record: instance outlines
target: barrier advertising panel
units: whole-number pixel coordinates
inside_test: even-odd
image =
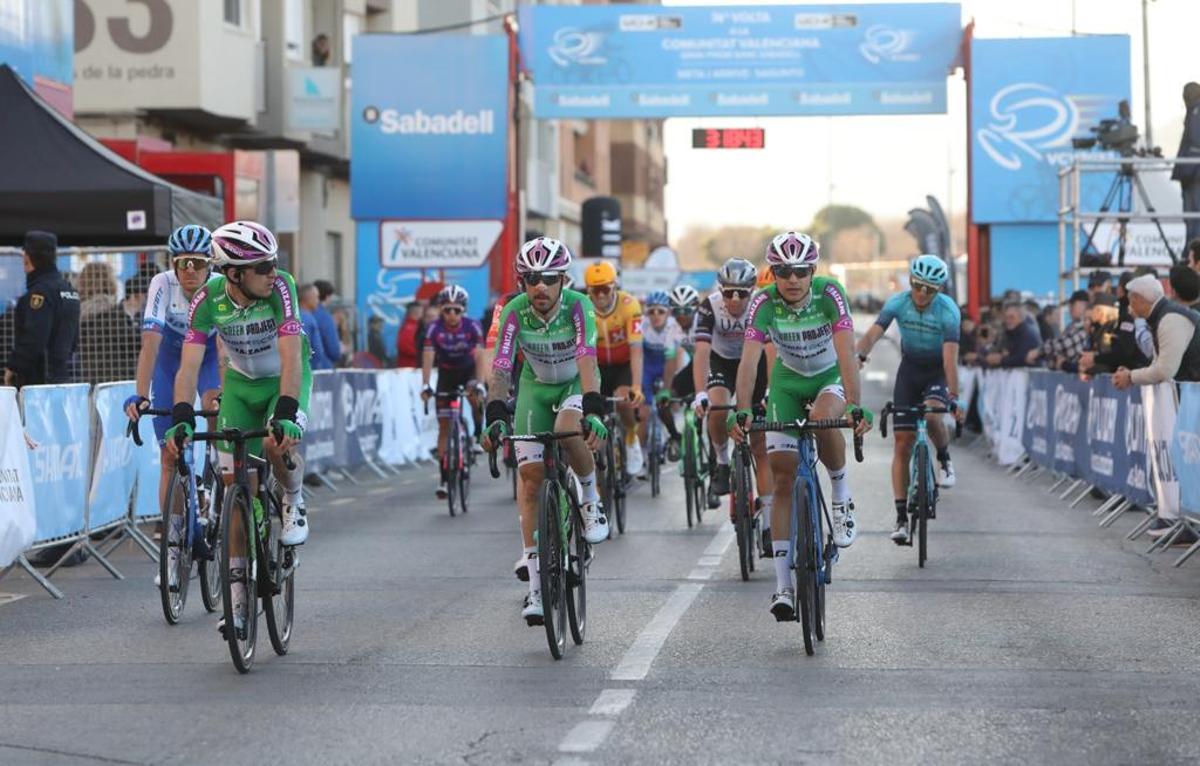
[[[36,525],[33,484],[28,447],[24,437],[21,417],[14,388],[0,386],[0,567],[7,566],[35,541]]]
[[[35,445],[30,455],[34,484],[34,500],[37,511],[36,540],[41,541],[73,534],[84,529],[91,439],[89,400],[89,384],[26,386],[20,392],[27,434]]]

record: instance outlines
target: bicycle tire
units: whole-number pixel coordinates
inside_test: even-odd
[[[464,515],[469,512],[470,476],[470,468],[473,462],[473,456],[470,439],[466,435],[464,427],[460,420],[460,432],[458,456],[459,465],[458,476],[458,492],[460,509]]]
[[[681,468],[685,487],[685,500],[688,529],[694,528],[694,517],[699,510],[695,491],[695,487],[700,481],[697,460],[695,430],[689,423],[685,422],[682,438],[682,464]],[[699,522],[697,517],[695,523]]]
[[[186,504],[186,492],[181,482],[191,479],[191,473],[186,478],[174,472],[168,485],[166,501],[163,507],[162,528],[159,545],[159,593],[164,616],[168,624],[177,625],[184,611],[189,584],[192,557],[190,548],[186,543],[189,525]],[[183,505],[177,539],[171,543],[172,515],[171,511],[178,501]],[[173,573],[169,553],[172,546],[179,549]],[[169,585],[173,574],[177,585],[177,590],[172,592]]]
[[[626,448],[624,437],[622,433],[614,449],[614,459],[616,463],[612,473],[617,490],[615,494],[615,513],[617,520],[618,531],[624,536],[626,529],[626,511],[625,494],[629,486],[625,473],[626,459]]]
[[[811,656],[815,653],[815,640],[814,620],[815,608],[814,577],[816,569],[813,559],[813,539],[812,520],[809,508],[806,480],[798,476],[793,486],[792,501],[793,507],[792,530],[792,543],[793,569],[795,574],[796,618],[801,624],[803,640],[806,655]]]
[[[571,502],[570,522],[571,526],[568,553],[567,587],[569,596],[567,600],[567,616],[573,642],[578,646],[584,643],[586,632],[586,581],[590,555],[590,547],[584,536],[584,527],[581,512],[577,502]]]
[[[295,598],[294,567],[296,552],[286,548],[278,542],[282,532],[282,521],[278,504],[272,497],[270,511],[269,538],[263,545],[267,555],[268,566],[260,570],[261,585],[265,588],[262,601],[271,645],[277,655],[282,656],[287,653],[293,631]],[[280,583],[279,572],[287,570],[288,574]]]
[[[221,563],[220,552],[222,548],[220,523],[224,486],[220,477],[213,473],[210,466],[206,466],[206,481],[209,485],[208,494],[208,524],[204,527],[208,543],[210,555],[208,559],[199,562],[197,566],[203,604],[207,612],[213,613],[221,608],[221,582],[220,569]]]
[[[446,480],[447,498],[449,513],[451,517],[456,516],[456,508],[458,485],[458,471],[457,462],[458,436],[456,428],[450,427],[448,442],[445,449],[443,461],[443,471]]]
[[[543,622],[551,655],[557,660],[562,659],[566,641],[566,601],[563,553],[564,549],[558,496],[559,488],[554,480],[543,481],[539,505],[538,537],[539,573],[544,616]]]
[[[614,448],[611,435],[603,447],[601,455],[603,466],[604,479],[602,483],[601,492],[605,513],[609,515],[611,521],[616,512],[616,483],[614,467],[615,460],[613,456]],[[608,539],[612,539],[614,535],[615,524],[610,523]]]
[[[748,469],[744,462],[744,456],[741,449],[735,449],[732,470],[733,470],[734,484],[731,500],[733,507],[740,573],[743,581],[750,580],[751,565],[750,559],[753,554],[753,543],[751,539],[751,499],[748,479]]]
[[[814,515],[817,521],[816,532],[816,539],[825,541],[819,552],[820,559],[823,563],[823,577],[821,572],[815,580],[814,627],[814,634],[818,642],[825,640],[826,594],[826,584],[831,581],[833,558],[836,551],[831,535],[824,530],[822,525],[827,510],[818,486],[818,511]]]
[[[248,673],[254,664],[257,629],[257,584],[254,576],[255,564],[252,544],[253,510],[246,487],[235,486],[227,488],[221,522],[222,526],[221,575],[223,611],[225,622],[224,634],[233,662],[239,673]],[[242,528],[245,538],[242,542],[248,560],[241,581],[246,590],[246,602],[243,617],[245,622],[242,637],[234,628],[234,619],[232,593],[233,573],[230,553],[235,515],[242,520]]]
[[[927,527],[929,512],[929,475],[931,468],[929,462],[928,448],[924,445],[917,445],[914,457],[917,462],[917,483],[916,520],[918,539],[918,558],[919,568],[924,568],[927,557]]]
[[[649,417],[651,418],[647,433],[647,443],[645,447],[647,451],[648,471],[651,488],[651,497],[656,498],[660,495],[661,483],[660,479],[661,463],[657,414],[655,409],[651,408]]]

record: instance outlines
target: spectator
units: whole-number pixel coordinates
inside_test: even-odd
[[[1146,366],[1149,360],[1147,355],[1142,352],[1137,341],[1135,319],[1129,312],[1128,294],[1125,288],[1134,277],[1133,272],[1127,271],[1122,273],[1117,285],[1117,303],[1118,315],[1105,351],[1094,345],[1096,351],[1085,353],[1080,360],[1079,368],[1080,372],[1095,374],[1110,373],[1123,366],[1133,369]]]
[[[1040,347],[1029,352],[1026,359],[1028,365],[1035,365],[1040,358],[1049,368],[1070,371],[1077,370],[1079,361],[1083,353],[1088,349],[1089,339],[1089,323],[1085,320],[1089,304],[1087,291],[1079,290],[1072,294],[1067,304],[1071,323],[1061,335],[1044,340]]]
[[[965,363],[968,356],[976,357],[978,348],[978,341],[976,334],[978,327],[974,319],[969,316],[965,305],[960,308],[960,341],[959,345],[960,361]]]
[[[406,316],[397,333],[396,345],[397,349],[396,367],[415,368],[420,366],[421,359],[420,353],[423,343],[421,318],[423,313],[423,307],[416,300],[406,305]]]
[[[336,366],[342,358],[342,346],[336,323],[328,307],[329,300],[337,292],[332,283],[326,280],[315,280],[314,284],[319,292],[319,305],[314,313],[321,332],[321,340],[324,345],[325,356],[329,359],[331,364]]]
[[[1187,264],[1194,270],[1200,272],[1200,239],[1193,239],[1188,242],[1185,251],[1185,256]]]
[[[27,290],[11,313],[14,341],[5,365],[4,384],[10,386],[64,383],[70,382],[70,360],[77,347],[80,331],[80,300],[78,294],[56,268],[57,240],[53,233],[29,230],[24,238],[23,259]]]
[[[1182,136],[1176,158],[1200,159],[1200,83],[1188,82],[1183,89],[1183,99],[1186,111]],[[1184,213],[1200,213],[1200,165],[1176,163],[1170,179],[1180,182],[1182,195],[1182,207]],[[1185,220],[1186,238],[1189,242],[1200,237],[1200,219]]]
[[[1194,310],[1200,308],[1200,274],[1187,265],[1177,264],[1170,269],[1169,282],[1173,293],[1177,301]]]
[[[348,309],[344,306],[337,306],[330,312],[334,321],[343,354],[341,360],[335,363],[339,366],[346,366],[351,349],[356,348],[354,323]]]
[[[391,363],[383,337],[382,331],[384,324],[383,317],[373,316],[368,319],[368,352],[375,357],[381,367],[390,367]]]
[[[310,283],[301,286],[298,290],[298,299],[300,310],[302,326],[305,334],[308,338],[311,349],[311,369],[316,370],[328,370],[333,368],[333,364],[326,354],[322,336],[322,331],[316,319],[315,312],[319,305],[319,292],[315,285]]]
[[[1040,345],[1041,341],[1035,324],[1031,323],[1024,307],[1019,303],[1010,303],[1005,306],[1003,315],[1004,337],[1001,350],[992,351],[986,358],[987,366],[1007,368],[1027,366],[1026,359],[1029,353]]]
[[[312,65],[315,67],[322,67],[327,66],[331,53],[331,45],[329,36],[323,32],[314,37],[311,44],[311,53]]]
[[[1051,305],[1043,307],[1037,315],[1037,322],[1040,336],[1044,342],[1057,338],[1059,334],[1059,329],[1061,325],[1061,316],[1060,307],[1056,305]]]
[[[1156,353],[1153,362],[1147,366],[1131,370],[1126,367],[1119,367],[1114,374],[1114,384],[1119,388],[1127,388],[1133,385],[1151,385],[1170,380],[1182,382],[1200,381],[1200,333],[1196,332],[1200,324],[1200,315],[1184,306],[1165,297],[1162,284],[1152,276],[1146,275],[1134,279],[1128,283],[1129,305],[1132,316],[1146,319],[1152,333]]]
[[[1090,302],[1099,294],[1112,294],[1112,277],[1111,273],[1105,270],[1098,271],[1094,271],[1089,275],[1087,290]]]
[[[125,281],[124,286],[125,297],[123,301],[123,307],[131,320],[140,325],[144,314],[148,296],[150,279],[143,276],[139,273]]]
[[[112,268],[107,262],[90,262],[83,267],[77,279],[81,313],[79,347],[82,380],[91,384],[134,379],[141,341],[138,324],[129,317],[117,297],[117,282]]]

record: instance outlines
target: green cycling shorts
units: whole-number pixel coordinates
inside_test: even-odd
[[[825,389],[830,389],[844,400],[839,369],[835,366],[826,371],[813,376],[802,375],[783,364],[778,358],[771,373],[767,410],[767,419],[771,421],[791,421],[807,418],[807,408]]]
[[[515,434],[526,434],[554,430],[557,413],[560,409],[571,409],[582,410],[582,388],[578,376],[567,382],[555,384],[539,382],[532,373],[530,366],[526,365],[520,381],[517,397],[513,428]]]
[[[218,429],[234,428],[248,430],[263,428],[270,420],[280,395],[280,376],[251,379],[227,367],[225,375],[218,417]],[[297,423],[303,432],[307,425],[307,414],[312,388],[312,373],[310,365],[306,361],[302,367]],[[250,454],[260,456],[262,451],[262,438],[249,441],[248,448]],[[232,445],[227,442],[218,442],[218,450],[223,453],[232,453]]]

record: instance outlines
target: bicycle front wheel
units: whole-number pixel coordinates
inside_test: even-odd
[[[182,476],[175,473],[168,485],[159,552],[159,585],[160,599],[166,621],[172,625],[178,624],[185,606],[189,583],[192,558],[188,538],[187,490],[183,482],[192,480],[192,475]]]
[[[626,460],[626,446],[623,433],[612,439],[615,443],[612,454],[614,461],[612,475],[615,489],[614,493],[615,509],[614,507],[618,530],[623,536],[626,531],[626,509],[625,496],[629,483],[625,474]]]
[[[565,561],[566,548],[563,534],[559,493],[560,489],[554,481],[546,480],[543,484],[539,504],[538,542],[539,572],[544,614],[543,620],[550,652],[555,659],[561,659],[565,650],[566,606]]]
[[[272,497],[270,514],[269,537],[264,543],[268,565],[261,576],[264,589],[263,604],[270,641],[276,654],[281,656],[287,653],[294,624],[295,568],[298,555],[294,548],[285,547],[279,541],[282,534],[282,521],[278,504]]]
[[[648,431],[648,436],[646,448],[648,452],[648,470],[651,487],[651,498],[656,498],[660,495],[661,487],[660,475],[661,471],[661,465],[658,430],[657,425],[657,412],[652,408],[650,416],[653,420]]]
[[[470,440],[464,432],[460,434],[458,456],[459,465],[458,476],[458,494],[460,508],[465,515],[469,510],[470,478],[470,467],[473,462],[472,448]]]
[[[221,549],[222,551],[220,520],[224,486],[219,477],[206,477],[209,487],[207,493],[207,513],[208,523],[204,527],[209,553],[208,558],[199,562],[198,568],[202,599],[205,609],[210,613],[216,612],[221,606]]]
[[[681,468],[685,487],[685,500],[687,519],[687,525],[690,530],[694,525],[694,516],[698,511],[696,485],[700,482],[696,454],[696,440],[693,428],[685,422],[682,438],[682,464]]]
[[[587,570],[590,563],[590,546],[584,538],[584,528],[581,513],[577,503],[571,502],[569,553],[569,564],[566,577],[569,596],[567,600],[567,613],[572,639],[577,646],[584,642],[586,627],[586,584]]]
[[[445,449],[443,460],[444,471],[447,489],[447,498],[449,513],[453,518],[456,514],[456,506],[459,500],[458,495],[458,475],[459,471],[457,462],[458,440],[457,428],[451,427]]]
[[[931,468],[929,459],[928,446],[921,444],[916,446],[914,453],[917,469],[916,512],[916,520],[918,543],[918,554],[919,568],[923,568],[927,559],[927,524],[929,516],[930,492],[930,478]]]
[[[224,506],[222,512],[221,578],[224,619],[224,634],[233,662],[240,674],[249,672],[255,659],[257,624],[257,589],[254,541],[254,515],[249,494],[245,487],[233,486],[226,489]],[[236,546],[242,550],[245,563],[235,568],[231,551]],[[243,595],[240,603],[234,603],[233,592],[236,585]],[[234,519],[240,522],[240,535],[234,536]]]
[[[749,467],[746,463],[742,449],[735,449],[732,469],[734,478],[733,497],[734,518],[740,570],[743,581],[748,581],[753,567],[752,560],[754,553],[752,514],[752,505]]]
[[[817,566],[814,545],[814,534],[806,480],[799,476],[794,483],[792,497],[792,540],[793,568],[795,576],[796,610],[797,618],[801,623],[805,653],[811,657],[815,651],[815,619]]]

